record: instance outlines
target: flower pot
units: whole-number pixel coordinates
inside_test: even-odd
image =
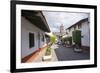
[[[48,55],[44,55],[43,57],[43,61],[51,61],[52,57],[52,54]]]
[[[76,48],[74,48],[74,51],[77,52],[82,52],[82,49]]]

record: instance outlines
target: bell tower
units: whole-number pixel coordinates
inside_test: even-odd
[[[64,34],[64,27],[62,23],[60,27],[60,33],[62,37]]]

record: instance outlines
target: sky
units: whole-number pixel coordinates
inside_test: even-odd
[[[59,32],[60,30],[59,29],[62,24],[63,24],[64,28],[65,29],[69,27],[74,24],[80,20],[88,17],[90,15],[88,13],[84,13],[70,12],[55,12],[47,11],[43,11],[43,13],[50,28],[51,32]]]

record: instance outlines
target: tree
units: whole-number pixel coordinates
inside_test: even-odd
[[[57,37],[51,33],[47,33],[48,36],[49,34],[50,39],[50,43],[53,44],[55,44],[57,39]]]
[[[62,39],[63,43],[67,42],[68,45],[72,45],[72,37],[70,36],[65,36],[67,37],[62,37]],[[69,42],[69,43],[68,44],[68,42]]]
[[[56,36],[51,33],[47,33],[48,36],[49,34],[50,40],[50,45],[47,47],[45,55],[50,55],[51,53],[51,46],[56,43],[56,38],[57,40]]]

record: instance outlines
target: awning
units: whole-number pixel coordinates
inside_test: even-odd
[[[27,10],[22,10],[22,16],[23,16],[33,24],[37,27],[46,32],[50,32],[50,30],[45,18],[42,13],[41,11],[37,11]],[[37,13],[40,12],[41,14],[41,16],[38,16]]]

